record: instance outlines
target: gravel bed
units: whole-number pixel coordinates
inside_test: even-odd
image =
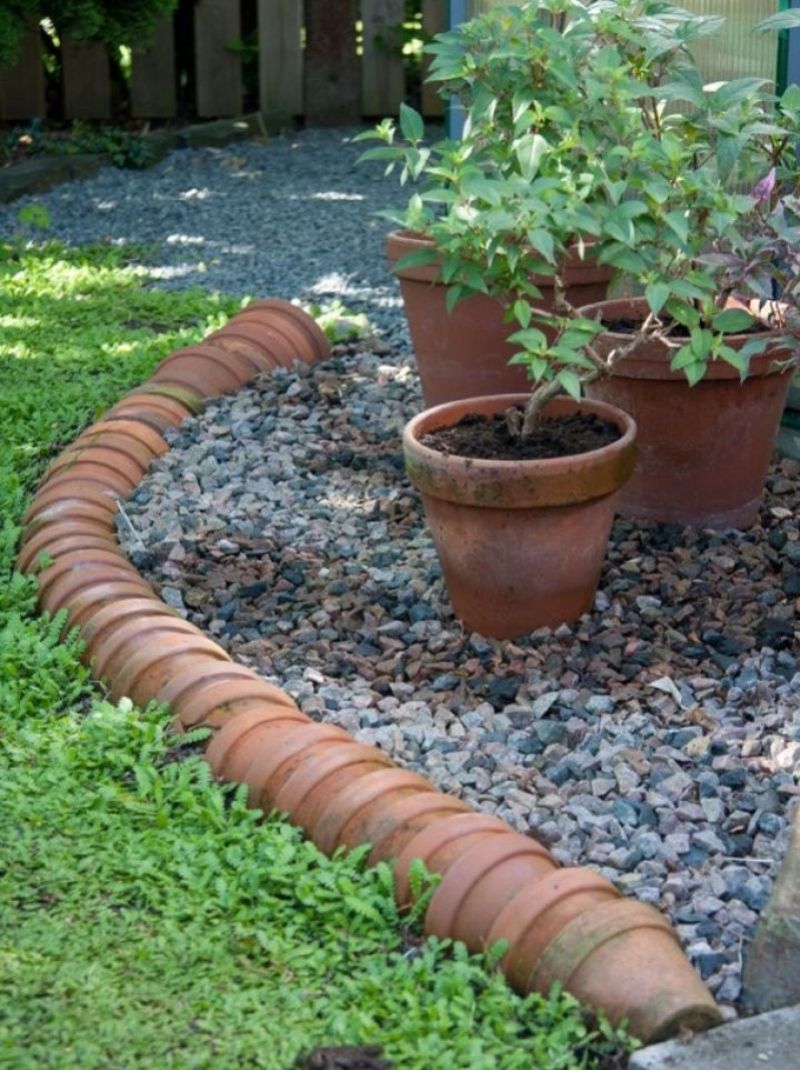
[[[386,269],[384,237],[391,225],[374,214],[406,199],[397,181],[383,179],[384,164],[355,162],[368,145],[351,142],[356,129],[311,129],[293,134],[217,148],[177,150],[149,170],[123,170],[107,167],[88,179],[66,183],[46,193],[0,206],[0,236],[22,233],[38,241],[43,236],[76,245],[92,242],[152,244],[159,286],[183,288],[196,285],[228,293],[327,302],[335,298],[368,313],[374,326],[406,337],[397,288]],[[19,209],[31,201],[44,205],[52,220],[45,233],[19,225]]]
[[[408,355],[382,343],[339,348],[330,363],[278,376],[216,403],[171,436],[172,449],[135,493],[119,522],[122,538],[135,563],[155,582],[165,600],[213,634],[225,648],[291,693],[311,717],[338,724],[449,790],[544,841],[563,863],[590,863],[631,895],[659,906],[673,919],[694,963],[731,1015],[739,994],[742,955],[783,854],[800,761],[800,674],[797,659],[800,559],[796,514],[800,493],[800,464],[784,460],[772,469],[760,524],[748,532],[719,533],[617,522],[594,611],[574,626],[540,631],[513,644],[466,634],[454,619],[416,494],[404,478],[399,441],[401,426],[421,405]]]

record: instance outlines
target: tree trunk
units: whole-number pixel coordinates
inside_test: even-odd
[[[358,6],[357,0],[306,0],[305,101],[306,121],[312,125],[332,125],[354,123],[360,119],[360,65],[356,50],[355,26]]]

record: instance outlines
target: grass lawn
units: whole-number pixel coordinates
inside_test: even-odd
[[[176,347],[196,340],[238,308],[239,299],[148,289],[140,252],[107,247],[70,251],[54,246],[26,250],[0,244],[0,851],[0,1068],[78,1070],[167,1067],[287,1069],[316,1045],[379,1044],[397,1068],[560,1070],[618,1065],[627,1042],[607,1029],[590,1028],[570,997],[517,997],[487,962],[440,943],[408,940],[408,920],[397,917],[388,868],[365,869],[362,851],[329,861],[282,819],[261,820],[244,805],[243,793],[214,783],[197,753],[198,740],[168,738],[166,712],[110,705],[79,663],[79,642],[59,642],[59,622],[45,622],[35,612],[35,583],[12,571],[20,518],[49,458]]]

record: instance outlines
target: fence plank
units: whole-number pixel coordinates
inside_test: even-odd
[[[423,0],[422,7],[422,21],[423,33],[426,37],[442,32],[446,29],[447,0]],[[437,93],[435,86],[424,84],[432,58],[423,54],[422,65],[422,76],[423,82],[421,98],[421,104],[423,115],[431,118],[442,117],[445,113],[445,102]]]
[[[362,111],[365,116],[383,116],[396,114],[405,94],[405,80],[402,56],[399,52],[399,35],[396,28],[404,19],[404,0],[361,0],[361,10],[363,29],[362,85]]]
[[[355,28],[357,9],[356,0],[306,0],[306,42],[304,72],[305,110],[308,124],[334,125],[357,122],[360,117],[360,64],[356,51]]]
[[[199,117],[220,117],[238,115],[242,110],[242,78],[240,53],[227,47],[232,42],[238,42],[241,37],[240,6],[238,0],[199,0],[195,9],[195,45],[197,113]]]
[[[301,37],[303,28],[303,6],[295,0],[259,0],[258,7],[259,68],[260,108],[266,121],[286,120],[303,114],[303,54]]]
[[[98,41],[72,39],[65,36],[62,40],[62,57],[64,96],[64,114],[67,119],[109,119],[111,115],[111,88],[109,58],[106,46]]]
[[[20,46],[19,56],[14,66],[0,70],[0,120],[27,120],[45,115],[45,86],[41,52],[40,30],[37,23],[32,23],[26,31]]]
[[[133,51],[130,88],[131,98],[131,115],[136,118],[168,118],[176,115],[177,107],[175,47],[173,20],[170,15],[157,25],[150,47]]]

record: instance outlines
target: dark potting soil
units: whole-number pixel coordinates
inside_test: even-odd
[[[633,334],[641,328],[643,320],[624,318],[608,321],[602,320],[602,327],[610,333],[621,334]],[[687,327],[670,319],[664,319],[665,326],[671,328],[670,336],[677,339],[690,338],[690,333]],[[759,334],[765,330],[763,324],[757,322],[745,330],[737,330],[734,334],[741,335]]]
[[[556,458],[589,452],[610,444],[621,437],[619,429],[616,425],[593,414],[577,413],[564,417],[542,420],[531,438],[523,441],[511,435],[503,412],[490,417],[468,413],[458,424],[427,433],[421,437],[421,444],[444,454],[478,459],[503,460],[538,460]]]

